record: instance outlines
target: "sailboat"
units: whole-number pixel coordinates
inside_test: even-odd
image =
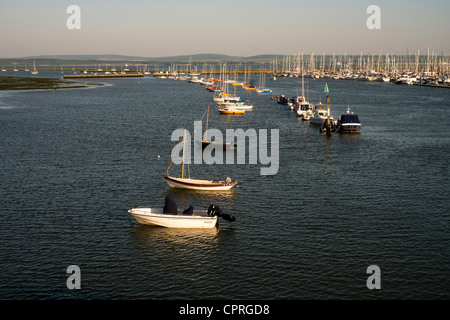
[[[224,149],[228,148],[231,149],[236,146],[236,143],[229,143],[219,142],[208,140],[207,139],[207,135],[209,116],[209,107],[208,105],[207,114],[207,119],[205,133],[205,139],[200,140],[196,140],[199,141],[201,143],[202,147],[203,148],[204,148],[209,145],[213,145]]]
[[[252,84],[251,77],[250,73],[247,74],[247,69],[245,68],[244,80],[244,84],[242,86],[243,89],[248,90],[256,90],[256,87]]]
[[[265,80],[266,74],[264,73],[265,74],[260,74],[260,82],[259,84],[260,88],[256,90],[258,94],[263,95],[272,93],[272,90],[268,88],[265,87]]]
[[[32,69],[34,70],[29,73],[33,75],[39,74],[38,73],[38,72],[35,65],[35,62],[33,62],[34,68]]]
[[[231,115],[243,115],[245,114],[245,110],[241,110],[236,108],[229,107],[219,108],[218,110],[220,114]]]
[[[297,116],[302,117],[302,119],[306,120],[310,120],[310,116],[311,117],[313,112],[313,108],[310,103],[309,103],[305,97],[304,90],[304,81],[303,60],[303,55],[302,58],[302,66],[301,64],[302,70],[302,96],[297,98],[297,107],[298,105],[297,112]]]
[[[177,177],[169,176],[168,172],[172,162],[169,165],[164,176],[166,181],[170,187],[175,188],[195,190],[210,191],[225,191],[230,189],[237,184],[237,181],[232,181],[229,177],[225,180],[210,180],[198,179],[184,178],[184,151],[186,134],[184,134],[183,143],[183,154],[182,169],[182,173],[181,177]]]

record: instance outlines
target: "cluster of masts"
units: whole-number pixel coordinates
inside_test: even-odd
[[[338,55],[334,54],[330,55],[312,53],[307,55],[302,54],[294,55],[287,55],[280,58],[275,58],[270,62],[244,65],[231,62],[227,74],[233,74],[235,79],[241,75],[247,76],[251,74],[268,74],[273,81],[278,77],[295,77],[304,76],[312,78],[321,78],[387,82],[394,82],[400,84],[426,84],[450,86],[450,56],[432,52],[428,49],[427,55],[421,55],[419,50],[416,54],[396,55],[387,53],[383,55],[381,49],[379,54],[363,55],[361,51],[360,55]],[[212,78],[219,73],[223,74],[222,64],[213,65],[206,63],[202,66],[192,64],[190,60],[189,64],[172,64],[168,70],[153,73],[154,76],[168,77],[178,80],[188,80],[191,74],[200,75],[208,75]]]
[[[320,78],[369,81],[392,82],[400,84],[422,84],[445,85],[450,86],[450,56],[438,55],[433,52],[428,51],[427,55],[420,55],[420,51],[412,55],[405,55],[381,54],[381,49],[379,55],[363,55],[362,52],[359,56],[351,55],[339,55],[325,56],[325,54],[315,56],[314,52],[307,56],[302,54],[291,56],[284,56],[280,64],[275,58],[273,62],[271,77],[297,77],[302,75],[313,78]]]

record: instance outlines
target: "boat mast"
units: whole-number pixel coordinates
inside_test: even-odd
[[[324,92],[327,93],[327,119],[326,132],[327,136],[329,136],[331,135],[331,131],[330,114],[330,101],[328,85],[326,83],[325,87]]]
[[[208,128],[209,112],[209,106],[208,104],[207,115],[207,119],[205,133],[205,139],[203,140],[207,140],[207,132]]]
[[[184,178],[184,155],[185,145],[186,129],[184,129],[183,145],[183,153],[182,168],[182,178]]]
[[[302,54],[301,61],[302,77],[302,97],[306,97],[304,95],[304,76],[303,61],[303,51]]]
[[[331,131],[330,114],[330,98],[328,94],[327,97],[327,125],[326,132],[329,137],[331,135]]]

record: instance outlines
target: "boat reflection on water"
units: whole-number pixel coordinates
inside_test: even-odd
[[[192,205],[195,207],[201,207],[209,205],[210,203],[214,203],[226,210],[228,210],[227,206],[228,207],[234,205],[234,201],[238,194],[238,189],[231,189],[225,192],[221,191],[213,191],[193,190],[183,189],[171,188],[166,192],[174,198],[175,198],[180,208],[186,208]]]
[[[171,247],[178,245],[188,251],[191,250],[201,250],[213,247],[219,244],[220,241],[227,241],[230,237],[234,237],[235,229],[232,224],[226,222],[224,223],[219,222],[214,228],[206,228],[202,229],[194,228],[177,228],[151,227],[144,225],[142,225],[135,221],[135,222],[131,224],[130,236],[132,240],[140,246],[147,249],[156,250],[161,254]]]
[[[130,235],[133,241],[146,250],[150,249],[157,256],[162,255],[172,248],[176,248],[178,246],[184,250],[190,250],[208,248],[217,244],[219,231],[223,233],[225,229],[217,227],[208,229],[173,228],[155,227],[149,227],[135,222],[132,226],[132,231]],[[229,228],[225,231],[233,230]]]

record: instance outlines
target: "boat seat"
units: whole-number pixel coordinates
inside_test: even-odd
[[[193,213],[193,206],[191,205],[190,207],[185,210],[184,210],[182,214],[185,215],[192,215]]]
[[[163,213],[177,214],[178,212],[177,206],[175,200],[169,195],[167,195],[165,199],[165,204],[163,209]]]

